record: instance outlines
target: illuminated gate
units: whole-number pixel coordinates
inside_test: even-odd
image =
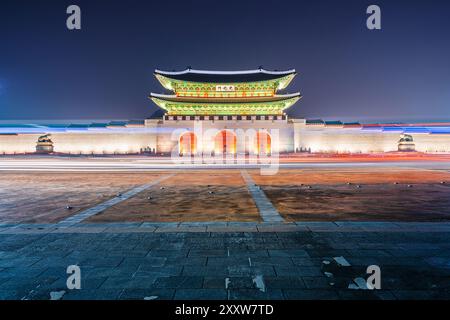
[[[261,131],[258,131],[258,132],[255,139],[255,150],[256,154],[261,155],[270,155],[271,153],[271,137],[269,133]]]
[[[196,135],[192,132],[186,132],[180,136],[179,143],[179,152],[181,156],[186,155],[191,155],[196,153],[197,149],[197,140]]]
[[[221,130],[215,137],[215,153],[216,155],[225,154],[235,154],[236,152],[236,134],[228,130]]]

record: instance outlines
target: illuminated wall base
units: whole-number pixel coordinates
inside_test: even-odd
[[[318,127],[307,125],[303,119],[285,119],[283,120],[235,120],[209,121],[146,120],[146,132],[137,132],[132,129],[110,129],[100,132],[51,132],[51,138],[53,142],[54,152],[70,154],[125,154],[138,153],[145,149],[154,150],[158,153],[170,154],[175,149],[177,153],[192,154],[228,153],[235,154],[267,154],[305,151],[310,152],[347,153],[397,152],[400,132],[362,130],[361,128],[346,128]],[[42,133],[31,134],[0,134],[0,154],[12,154],[35,153],[37,140]],[[416,151],[423,152],[450,153],[450,134],[412,133]],[[252,130],[256,132],[268,132],[269,136],[263,133],[259,136],[254,136],[242,142],[239,135],[235,138],[233,134],[223,136],[223,132],[235,132],[239,130]],[[203,130],[216,130],[211,137],[201,137],[194,133],[195,129],[195,123],[202,126]],[[276,137],[271,132],[277,132]]]

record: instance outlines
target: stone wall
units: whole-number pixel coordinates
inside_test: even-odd
[[[194,120],[147,120],[145,126],[137,130],[131,128],[111,129],[101,132],[77,132],[51,133],[51,139],[54,145],[54,152],[76,154],[117,154],[138,153],[145,148],[155,149],[159,153],[169,154],[174,150],[178,150],[178,142],[181,134],[188,131],[194,132],[199,138],[197,145],[197,152],[211,153],[214,149],[214,135],[221,130],[240,131],[245,137],[245,142],[239,140],[240,134],[238,134],[237,153],[252,153],[254,146],[254,134],[259,130],[266,130],[272,137],[272,153],[278,152],[283,153],[304,150],[313,152],[362,153],[397,151],[400,132],[384,132],[377,130],[363,130],[359,127],[349,128],[319,125],[307,125],[303,119],[281,120],[236,120],[231,120],[198,121]],[[38,137],[43,134],[18,134],[16,135],[0,135],[0,154],[11,154],[34,153]],[[412,134],[417,152],[450,152],[450,134],[436,134],[414,133]]]
[[[13,154],[34,153],[36,150],[36,143],[40,135],[38,134],[18,134],[16,135],[0,135],[0,154]]]
[[[439,152],[437,153],[443,152],[447,153],[450,152],[450,134],[412,134],[415,145],[417,151],[426,152]]]
[[[139,153],[141,149],[147,147],[156,148],[155,135],[151,133],[74,133],[53,133],[50,138],[53,142],[54,152],[72,154],[116,154]],[[36,143],[41,134],[20,134],[16,135],[0,135],[0,154],[11,154],[34,153],[36,149]]]
[[[356,153],[386,152],[397,151],[398,145],[398,141],[400,137],[399,133],[366,132],[358,128],[328,128],[326,127],[318,128],[314,126],[306,126],[299,131],[299,147],[304,149],[311,150],[311,152]]]
[[[51,138],[54,146],[54,152],[74,154],[120,154],[139,153],[141,149],[154,146],[154,138],[152,133],[129,133],[122,132],[118,133],[60,133],[52,134]]]
[[[392,152],[398,150],[398,142],[400,138],[400,132],[384,132],[377,130],[364,130],[358,128],[329,127],[317,125],[299,125],[296,131],[298,138],[298,149],[302,148],[314,152],[358,153]],[[407,133],[412,136],[415,144],[415,150],[421,152],[450,152],[450,134]]]

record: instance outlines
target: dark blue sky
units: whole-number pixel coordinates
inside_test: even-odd
[[[1,0],[0,8],[0,120],[13,119],[140,119],[150,116],[156,108],[147,97],[149,93],[163,91],[151,72],[155,69],[179,70],[189,66],[199,69],[226,70],[252,69],[261,65],[268,69],[297,69],[299,75],[289,88],[288,92],[301,91],[305,97],[288,112],[297,117],[369,121],[385,121],[450,120],[450,1],[414,1],[400,0],[378,1],[353,0],[275,1],[260,0],[192,1],[111,1],[101,0],[41,1]],[[382,8],[382,31],[369,31],[366,27],[366,7],[376,3]],[[82,12],[82,31],[66,30],[66,7],[71,4],[80,5]]]

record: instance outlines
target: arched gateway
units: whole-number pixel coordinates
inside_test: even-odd
[[[217,155],[242,153],[249,154],[267,155],[272,153],[272,148],[279,150],[278,141],[273,141],[271,135],[265,130],[275,130],[288,131],[292,125],[288,122],[285,111],[300,99],[300,93],[283,94],[278,92],[286,89],[296,74],[296,70],[276,71],[271,71],[261,68],[254,70],[232,71],[207,71],[188,68],[182,71],[167,71],[155,70],[155,75],[163,87],[173,93],[163,94],[151,93],[151,99],[162,109],[166,111],[163,120],[164,127],[182,129],[198,132],[194,127],[199,125],[203,131],[211,129],[218,133],[211,138],[203,133],[197,137],[191,133],[183,134],[179,141],[179,150],[181,155],[198,153],[205,155],[213,154]],[[237,136],[237,132],[249,130],[257,131],[256,138],[250,138]],[[160,138],[158,144],[162,150],[172,149],[172,142],[168,143],[168,138]],[[282,133],[277,136],[284,139],[283,145],[287,145],[291,142],[286,140],[287,135]],[[245,143],[240,142],[245,139]]]
[[[179,141],[179,154],[182,156],[190,155],[194,155],[197,151],[197,139],[196,135],[192,132],[185,132],[180,136]]]
[[[215,137],[215,147],[214,151],[215,155],[228,154],[236,154],[236,146],[237,142],[236,135],[235,133],[229,130],[223,130],[219,132],[218,132],[216,136]]]
[[[256,154],[261,155],[270,155],[272,152],[272,140],[270,134],[264,131],[258,131],[256,135],[255,141],[255,145],[254,149]]]

